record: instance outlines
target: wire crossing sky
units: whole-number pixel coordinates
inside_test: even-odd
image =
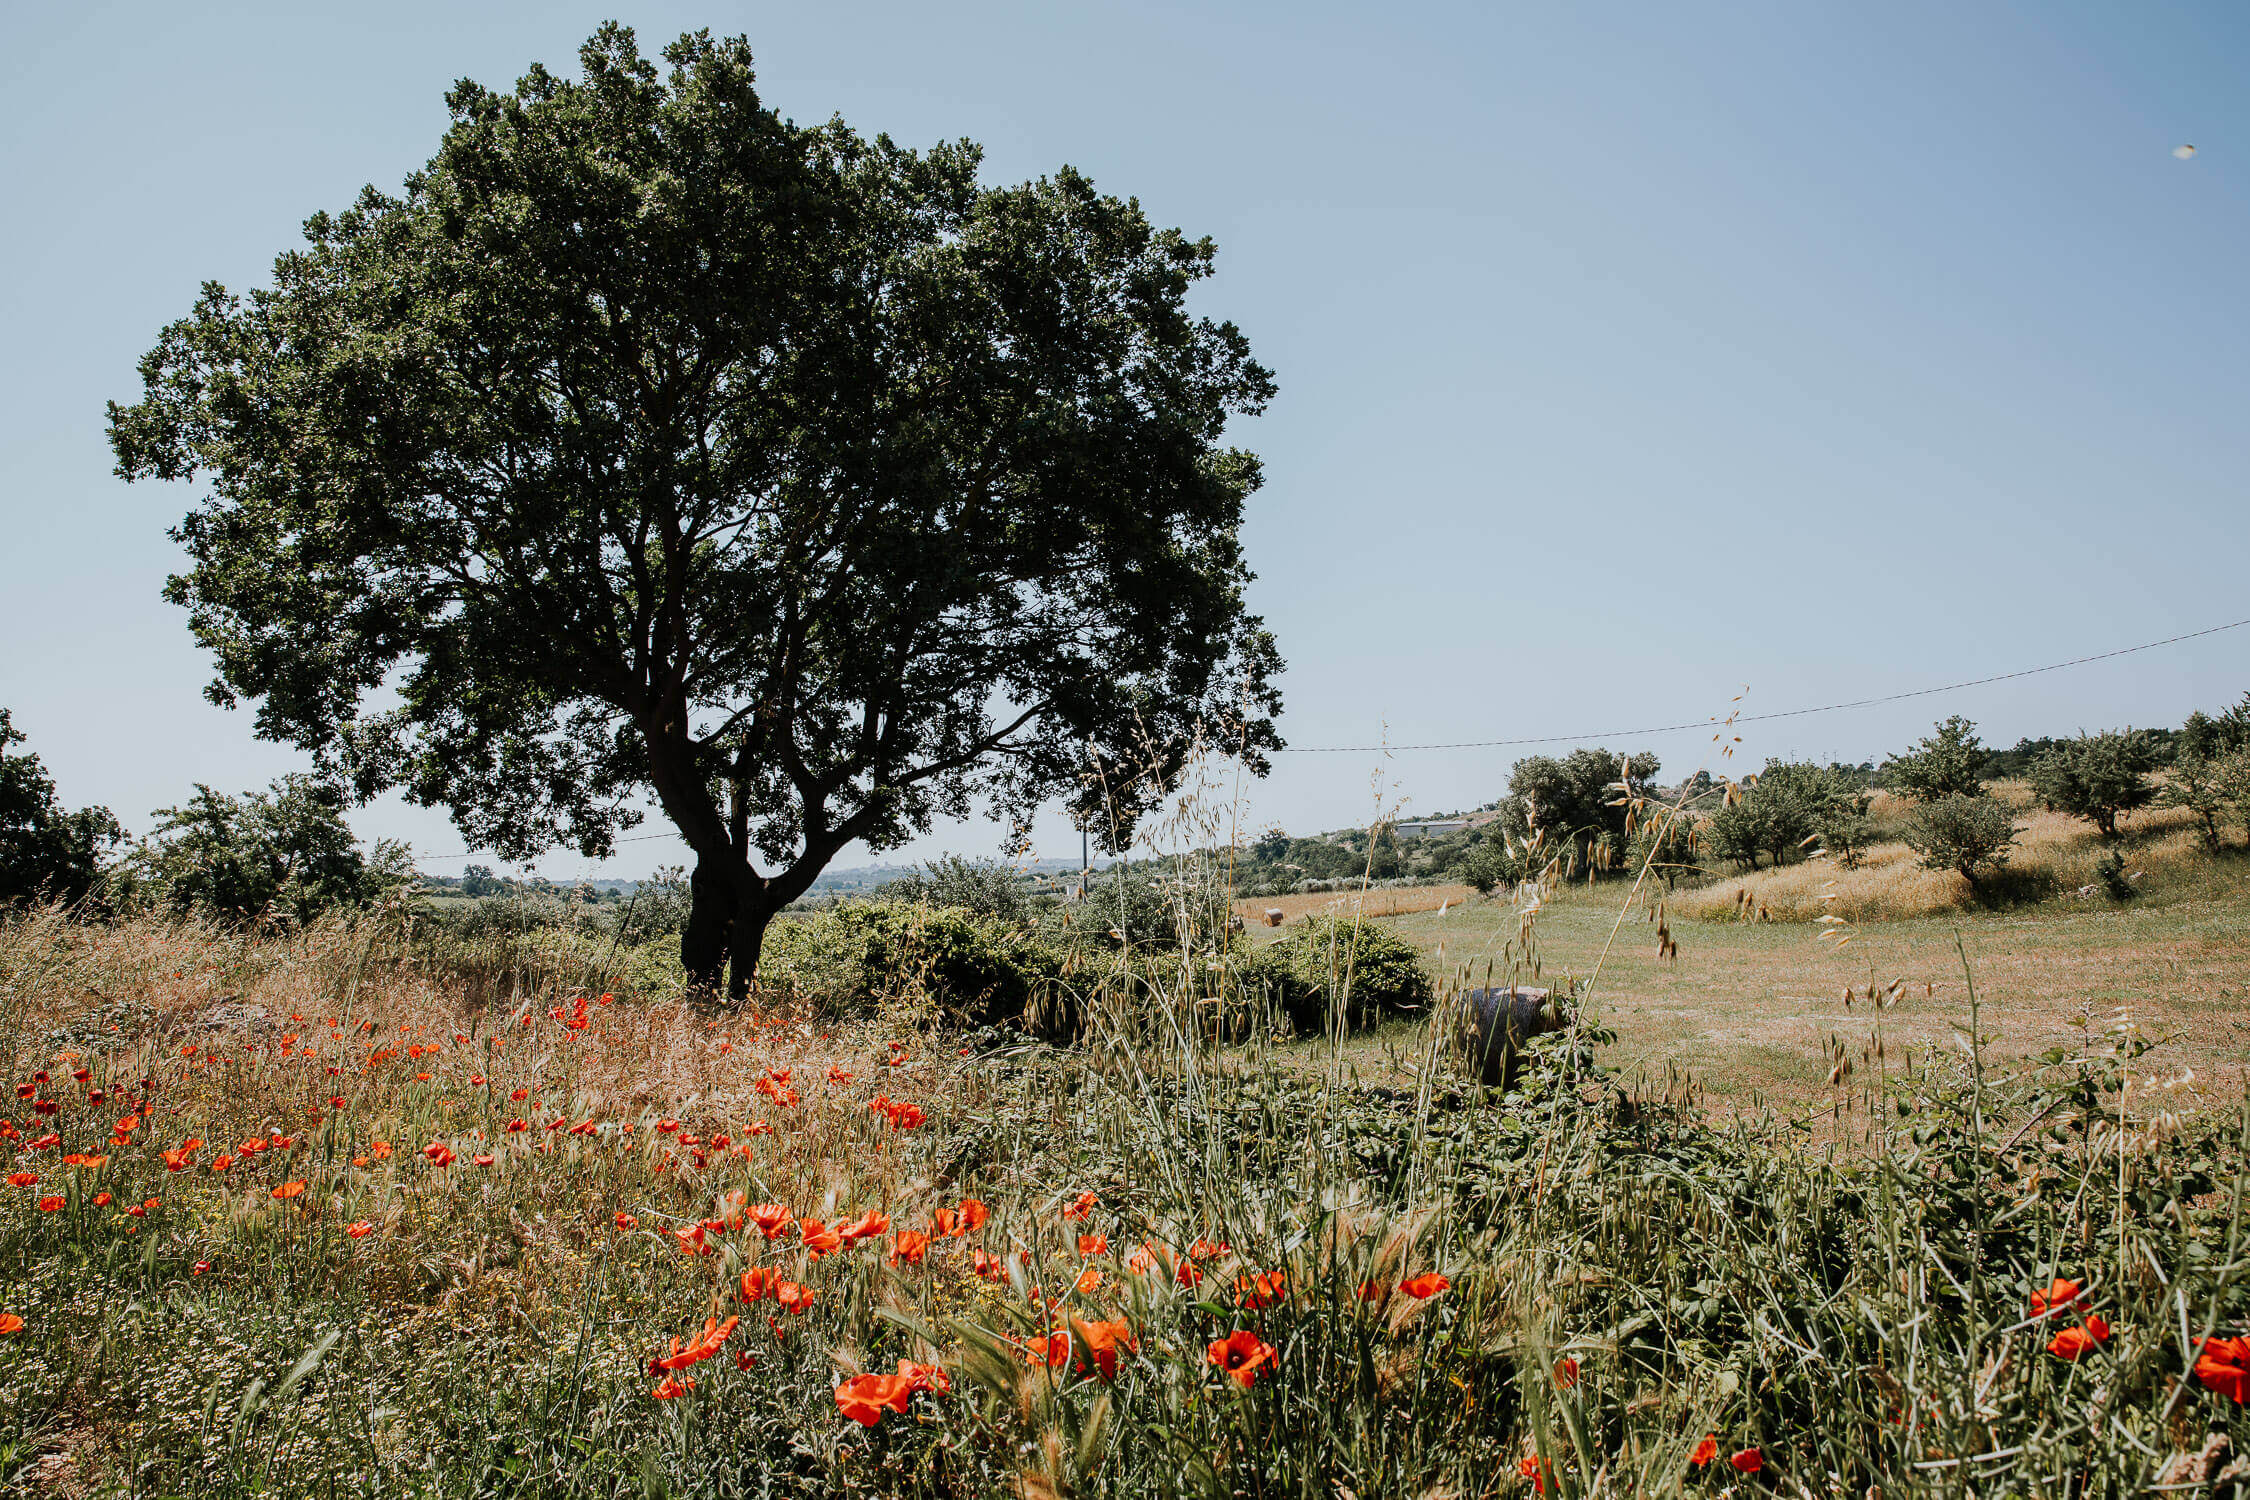
[[[200,695],[211,668],[160,593],[194,489],[114,479],[102,403],[137,393],[136,362],[207,280],[254,289],[309,215],[398,184],[432,154],[455,79],[509,85],[534,60],[574,71],[576,46],[613,15],[654,48],[688,28],[750,37],[767,100],[798,120],[842,119],[917,146],[966,136],[985,145],[987,181],[1016,182],[1071,165],[1220,251],[1198,311],[1238,323],[1281,386],[1270,412],[1229,434],[1266,462],[1245,535],[1253,594],[1286,656],[1284,737],[1302,748],[1245,790],[1247,821],[1305,832],[1367,821],[1373,791],[1429,814],[1497,796],[1519,749],[1574,723],[1697,726],[1740,712],[1739,767],[1776,755],[1856,761],[1905,747],[1936,717],[1933,682],[1994,741],[2179,720],[2250,689],[2250,631],[2194,634],[2243,612],[2250,397],[2250,12],[2231,4],[1814,7],[1240,4],[613,4],[177,5],[90,2],[14,14],[0,85],[11,234],[0,247],[0,697],[73,804],[105,802],[136,832],[199,782],[240,792],[305,763]],[[354,815],[361,832],[461,850],[447,815],[386,799]],[[599,867],[558,854],[542,870],[637,876],[683,851],[651,835]],[[948,825],[884,860],[996,851],[1000,828]],[[1037,828],[1037,853],[1075,857],[1077,836],[1056,816]],[[2167,649],[2105,659],[2120,644],[2178,637]],[[1386,762],[1381,743],[1435,747]]]

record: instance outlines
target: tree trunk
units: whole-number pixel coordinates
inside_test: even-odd
[[[681,936],[681,960],[690,988],[716,997],[725,981],[731,936],[737,904],[733,883],[713,860],[700,857],[690,877],[690,912]]]
[[[748,998],[762,951],[763,938],[775,913],[766,892],[752,891],[745,894],[737,904],[733,915],[730,950],[731,968],[727,993],[730,1004],[741,1006]]]

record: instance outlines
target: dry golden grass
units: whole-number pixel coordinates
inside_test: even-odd
[[[1235,909],[1253,928],[1263,925],[1266,911],[1275,908],[1285,913],[1285,922],[1310,916],[1339,915],[1394,916],[1457,907],[1477,898],[1473,889],[1463,884],[1437,885],[1298,894],[1275,897],[1246,898],[1235,903]]]
[[[1979,896],[1957,872],[1926,870],[1905,843],[1875,844],[1854,869],[1823,859],[1746,873],[1674,896],[1672,906],[1680,915],[1701,920],[1724,920],[1746,914],[1753,920],[1808,922],[1830,913],[1851,922],[1897,920],[1963,911],[1978,904]],[[2118,848],[2145,879],[2176,876],[2210,863],[2200,844],[2192,815],[2181,809],[2149,809],[2124,819],[2116,845],[2105,845],[2094,828],[2081,819],[2037,808],[2017,784],[2000,784],[1995,793],[2016,808],[2017,839],[2004,873],[1985,879],[1986,894],[2019,897],[2074,892],[2098,882],[2093,867],[2110,847]],[[1904,813],[1876,807],[1878,821],[1894,821]]]

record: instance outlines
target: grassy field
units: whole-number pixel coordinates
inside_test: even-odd
[[[1647,922],[1627,922],[1602,980],[1616,1043],[1550,1039],[1506,1098],[1466,1092],[1412,1032],[1354,1041],[1355,1056],[1408,1087],[1365,1091],[1299,1043],[1219,1046],[1199,1034],[1197,995],[1143,969],[1084,974],[1088,1031],[1069,1048],[946,1033],[904,982],[875,1013],[724,1012],[519,963],[502,974],[373,919],[282,937],[155,923],[0,922],[0,1056],[16,1089],[0,1218],[0,1489],[79,1496],[663,1496],[1374,1497],[2202,1494],[2250,1433],[2250,1243],[2240,1118],[2144,1086],[2183,1049],[2234,1059],[2244,912],[2240,900],[2152,898],[2145,907],[2020,912],[1964,922],[1994,1044],[1862,1071],[1836,1085],[1825,1137],[1759,1111],[1684,1109],[1668,1061],[1733,1090],[1815,1098],[1819,1038],[1872,1020],[1828,995],[1848,981],[1924,985],[1882,1016],[1886,1037],[1924,1050],[1963,1012],[1944,922],[1867,929],[1839,958],[1802,925],[1679,923],[1680,960],[1659,966]],[[1476,962],[1519,929],[1500,903],[1386,918],[1451,966]],[[1562,896],[1539,919],[1548,973],[1589,969],[1617,907],[1604,890]],[[2171,1053],[2102,1028],[2115,1003],[2182,1024]],[[2082,1007],[2098,1024],[2055,1064],[2014,1062]]]
[[[1619,1036],[1605,1060],[1629,1075],[1690,1076],[1707,1099],[1729,1109],[1813,1103],[1826,1093],[1838,1045],[1856,1060],[1880,1048],[1892,1069],[1949,1041],[1967,1006],[1962,954],[1977,985],[1995,1057],[2020,1061],[2128,1021],[2166,1045],[2155,1055],[2172,1079],[2190,1069],[2216,1099],[2233,1100],[2250,1061],[2250,855],[2235,847],[2213,860],[2170,815],[2153,814],[2125,842],[2146,894],[2124,903],[2053,881],[2069,893],[1990,909],[1954,906],[1956,876],[1915,870],[1902,850],[1881,847],[1859,873],[1802,864],[1664,898],[1661,916],[1677,945],[1677,958],[1659,959],[1655,901],[1637,901],[1619,924],[1624,884],[1563,888],[1537,917],[1538,944],[1547,977],[1588,976],[1616,932],[1599,980],[1598,1014]],[[1440,913],[1434,908],[1385,918],[1385,926],[1416,946],[1435,973],[1482,977],[1520,931],[1517,913],[1506,897],[1485,901],[1472,895]],[[1947,886],[1934,912],[1891,920],[1865,916],[1848,926],[1848,944],[1822,934],[1818,893],[1829,879],[1873,893],[1868,908],[1895,910],[1931,881]],[[2092,863],[2097,846],[2084,824],[2026,812],[2027,867],[2070,874]],[[1406,1081],[1415,1027],[1402,1023],[1347,1043],[1346,1056],[1368,1082],[1394,1086]],[[1742,888],[1780,911],[1769,920],[1735,918]]]
[[[1690,1073],[1710,1098],[1737,1104],[1804,1101],[1822,1093],[1838,1039],[1856,1056],[1881,1037],[1894,1067],[1910,1052],[1945,1044],[1966,1006],[1961,953],[1965,950],[1999,1056],[2021,1058],[2077,1042],[2085,1025],[2099,1031],[2126,1017],[2169,1043],[2162,1056],[2176,1068],[2194,1068],[2226,1098],[2250,1055],[2250,882],[2237,891],[2163,903],[2075,902],[2028,911],[1861,923],[1841,948],[1805,923],[1667,920],[1679,949],[1676,960],[1659,960],[1651,911],[1635,911],[1623,922],[1600,978],[1599,1014],[1620,1036],[1607,1061],[1631,1074]],[[1387,919],[1442,972],[1466,966],[1478,977],[1518,930],[1515,912],[1502,900]],[[1565,891],[1539,918],[1540,944],[1547,976],[1589,975],[1617,919],[1617,888]],[[1390,1060],[1408,1034],[1398,1028],[1350,1043],[1353,1058],[1371,1082],[1401,1082]],[[1868,988],[1886,996],[1899,983],[1893,1004],[1869,1003]]]

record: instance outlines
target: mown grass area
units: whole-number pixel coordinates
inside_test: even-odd
[[[1539,915],[1538,936],[1545,978],[1587,977],[1617,928],[1597,989],[1596,1012],[1619,1036],[1604,1060],[1629,1074],[1690,1075],[1710,1102],[1727,1109],[1805,1105],[1825,1096],[1838,1042],[1855,1056],[1881,1041],[1890,1059],[1949,1045],[1967,1004],[1957,936],[1977,977],[1994,1056],[2012,1062],[2068,1045],[2129,1015],[2135,1024],[2166,1041],[2173,1070],[2192,1069],[2220,1102],[2231,1100],[2250,1057],[2250,865],[2206,862],[2194,881],[2127,902],[2069,897],[2016,908],[1854,924],[1841,944],[1810,923],[1690,919],[1662,913],[1679,950],[1676,960],[1659,958],[1654,904],[1636,905],[1619,927],[1620,886],[1565,889]],[[1481,983],[1488,959],[1506,979],[1505,946],[1519,932],[1516,909],[1503,899],[1384,920],[1441,974],[1466,968]],[[1393,1058],[1411,1055],[1411,1026],[1396,1026],[1348,1042],[1345,1053],[1369,1082],[1405,1082]]]
[[[904,985],[887,1013],[834,1023],[787,1012],[714,1013],[659,995],[457,977],[370,924],[262,940],[205,929],[19,922],[0,931],[0,1047],[15,1091],[0,1250],[0,1473],[9,1487],[91,1495],[1301,1495],[2132,1494],[2224,1468],[2250,1386],[2241,1121],[2143,1085],[2171,1065],[2140,1030],[2096,1026],[2067,1057],[2025,1068],[1978,1046],[1860,1070],[1834,1091],[1836,1150],[1769,1116],[1711,1119],[1604,1066],[1633,1048],[1596,1030],[1544,1041],[1522,1088],[1502,1099],[1459,1086],[1423,1035],[1407,1090],[1362,1092],[1260,1040],[1221,1049],[1198,1034],[1193,994],[1087,976],[1088,1033],[1071,1049],[941,1033]],[[1540,917],[1549,962],[1599,929],[1595,904],[1561,900]]]

